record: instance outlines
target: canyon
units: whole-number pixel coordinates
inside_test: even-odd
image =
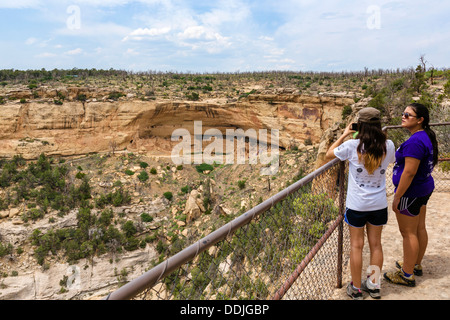
[[[303,74],[285,73],[196,75],[188,74],[124,74],[111,71],[107,76],[74,77],[71,73],[52,80],[34,79],[26,72],[20,80],[8,76],[0,84],[0,172],[9,171],[16,155],[27,161],[17,170],[18,175],[44,154],[52,161],[52,167],[63,166],[67,168],[66,189],[79,187],[82,181],[78,176],[86,176],[91,189],[91,215],[95,220],[100,218],[104,210],[112,210],[112,223],[119,230],[132,220],[138,231],[136,237],[140,242],[139,247],[132,249],[110,250],[69,262],[64,250],[47,251],[42,264],[36,258],[38,247],[31,240],[33,232],[50,233],[55,230],[78,229],[80,208],[74,207],[64,213],[49,206],[40,218],[31,218],[33,213],[44,211],[35,196],[27,199],[18,196],[19,189],[27,190],[26,184],[12,183],[0,188],[0,300],[29,300],[103,299],[122,284],[139,276],[173,252],[172,248],[184,247],[277,193],[324,163],[324,154],[330,144],[359,109],[374,101],[382,101],[387,123],[394,124],[408,100],[420,100],[409,89],[413,80],[411,73],[393,74]],[[262,164],[215,164],[202,171],[195,165],[176,165],[171,158],[171,152],[181,143],[171,137],[178,128],[189,132],[192,154],[195,158],[195,123],[201,123],[203,151],[211,142],[206,133],[213,129],[225,136],[228,130],[277,130],[279,134],[279,170],[271,176],[261,176]],[[443,85],[446,80],[444,76],[426,90],[440,107],[432,110],[435,121],[448,121],[449,103]],[[130,195],[130,203],[97,207],[99,197],[124,190]],[[157,289],[164,299],[166,293],[160,282]],[[143,221],[142,214],[150,216],[152,221]],[[43,190],[44,185],[38,185],[34,194]],[[147,179],[141,180],[138,176],[148,172]],[[11,172],[10,177],[21,179]],[[164,197],[168,191],[171,199]]]

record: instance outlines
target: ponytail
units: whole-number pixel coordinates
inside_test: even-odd
[[[427,134],[430,139],[433,146],[433,166],[435,166],[438,162],[438,153],[439,153],[437,140],[435,132],[432,130],[429,124],[428,123],[425,127],[424,125],[424,130]]]
[[[438,156],[439,152],[438,148],[438,144],[435,132],[431,129],[429,122],[430,122],[429,112],[427,108],[422,104],[418,103],[413,103],[409,105],[416,113],[418,118],[422,117],[424,120],[422,126],[423,129],[427,134],[432,144],[433,148],[433,165],[435,166],[438,162]]]
[[[359,162],[364,164],[365,169],[371,174],[380,166],[387,152],[386,142],[387,138],[381,127],[381,122],[372,123],[358,122],[358,128],[359,132],[357,137],[360,141],[357,150]]]

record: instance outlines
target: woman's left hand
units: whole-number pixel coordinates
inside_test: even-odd
[[[400,213],[400,212],[398,208],[398,206],[400,202],[400,198],[398,198],[394,197],[392,205],[392,210],[396,213]]]

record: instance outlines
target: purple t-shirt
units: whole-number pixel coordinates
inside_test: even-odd
[[[415,133],[406,141],[400,146],[396,152],[396,162],[393,171],[393,183],[397,189],[405,164],[405,158],[410,157],[415,158],[420,160],[420,164],[416,174],[410,186],[405,193],[404,196],[409,197],[421,197],[430,194],[434,189],[434,180],[431,174],[433,170],[433,146],[430,139],[425,131],[419,131]]]

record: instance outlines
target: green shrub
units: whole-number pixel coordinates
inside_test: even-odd
[[[141,220],[144,222],[151,222],[153,221],[153,217],[151,216],[147,213],[142,213],[141,216]]]
[[[129,220],[123,225],[122,230],[123,230],[126,237],[128,238],[134,235],[137,231],[137,230],[133,222],[134,221]]]
[[[130,203],[131,199],[131,198],[128,193],[129,192],[124,192],[121,189],[112,194],[112,204],[116,207],[117,207],[123,204],[127,204]]]
[[[69,171],[67,166],[60,164],[52,166],[53,160],[46,157],[45,154],[41,154],[37,161],[28,163],[27,168],[24,160],[20,157],[15,157],[11,160],[7,161],[2,164],[2,170],[0,174],[0,187],[8,187],[12,185],[15,192],[15,201],[19,202],[23,200],[30,201],[40,206],[45,214],[49,207],[64,213],[77,206],[83,201],[91,197],[91,190],[88,178],[82,173],[78,171],[76,178],[83,180],[78,187],[74,184],[67,184],[66,179]],[[25,219],[34,219],[43,216],[36,211],[32,211],[24,216]],[[9,195],[5,200],[10,201]],[[17,169],[21,167],[20,171]]]
[[[142,182],[144,182],[148,180],[149,176],[147,172],[146,171],[143,171],[138,175],[138,179]]]
[[[83,179],[83,176],[84,178],[86,174],[81,172],[76,172],[78,173],[74,176],[78,179]]]
[[[0,257],[4,257],[5,255],[10,254],[13,252],[13,247],[11,243],[9,243],[6,245],[0,242]]]
[[[34,221],[44,217],[44,212],[42,209],[34,208],[33,208],[29,210],[29,211],[22,215],[22,220],[25,222],[27,222],[29,218],[30,219]]]
[[[148,163],[146,162],[140,162],[140,167],[144,169],[148,167]]]
[[[450,96],[450,80],[448,80],[444,86],[444,92],[449,98]]]
[[[246,181],[244,180],[240,180],[237,182],[239,189],[244,189],[246,184]]]
[[[115,92],[111,92],[108,96],[108,98],[113,100],[117,100],[121,97],[125,96],[126,95],[120,92],[114,91]]]
[[[112,210],[111,209],[107,209],[102,211],[99,218],[97,222],[100,227],[104,227],[105,228],[109,226],[112,221],[114,215]]]
[[[186,94],[186,98],[189,100],[196,101],[200,100],[198,99],[200,98],[198,93],[196,92],[191,92],[193,93]]]
[[[89,207],[81,207],[78,212],[77,217],[77,227],[55,230],[52,229],[44,234],[40,230],[36,229],[32,234],[30,238],[33,246],[35,246],[34,255],[40,265],[43,265],[48,254],[57,254],[60,249],[64,251],[69,263],[75,262],[80,259],[102,254],[106,253],[107,247],[111,250],[121,250],[122,247],[126,250],[136,250],[142,242],[137,235],[137,228],[131,220],[123,224],[121,232],[111,224],[113,220],[113,213],[111,209],[104,210],[98,218],[92,214]],[[0,254],[5,251],[0,244]]]
[[[342,111],[342,119],[344,120],[352,113],[352,109],[351,106],[348,105],[344,106],[344,107]]]
[[[448,161],[442,161],[439,163],[439,167],[441,168],[443,172],[449,172],[450,170],[450,161],[446,160]],[[441,155],[441,157],[446,158],[450,158],[450,153],[445,153]]]
[[[162,195],[166,198],[166,199],[170,201],[173,197],[172,192],[168,192],[170,191],[166,192]]]
[[[368,106],[368,107],[372,107],[379,110],[380,111],[381,111],[383,115],[385,111],[385,107],[387,99],[387,98],[383,90],[382,92],[377,93],[373,99],[369,101]]]
[[[139,248],[140,244],[140,240],[138,238],[134,237],[128,237],[123,245],[124,249],[128,251],[133,251]]]
[[[102,194],[98,197],[95,200],[95,204],[97,208],[104,208],[106,205],[111,204],[116,207],[126,204],[129,204],[131,201],[131,197],[127,191],[125,191],[121,188],[120,188],[114,192],[110,192],[107,194]]]
[[[201,164],[196,166],[196,170],[200,173],[203,173],[205,171],[211,171],[215,168],[212,165],[204,163]]]
[[[308,193],[303,193],[300,197],[296,198],[293,202],[294,213],[302,217],[301,229],[303,233],[309,235],[307,238],[309,243],[315,243],[322,235],[328,223],[336,218],[338,214],[338,209],[331,198],[325,193],[315,195]]]

